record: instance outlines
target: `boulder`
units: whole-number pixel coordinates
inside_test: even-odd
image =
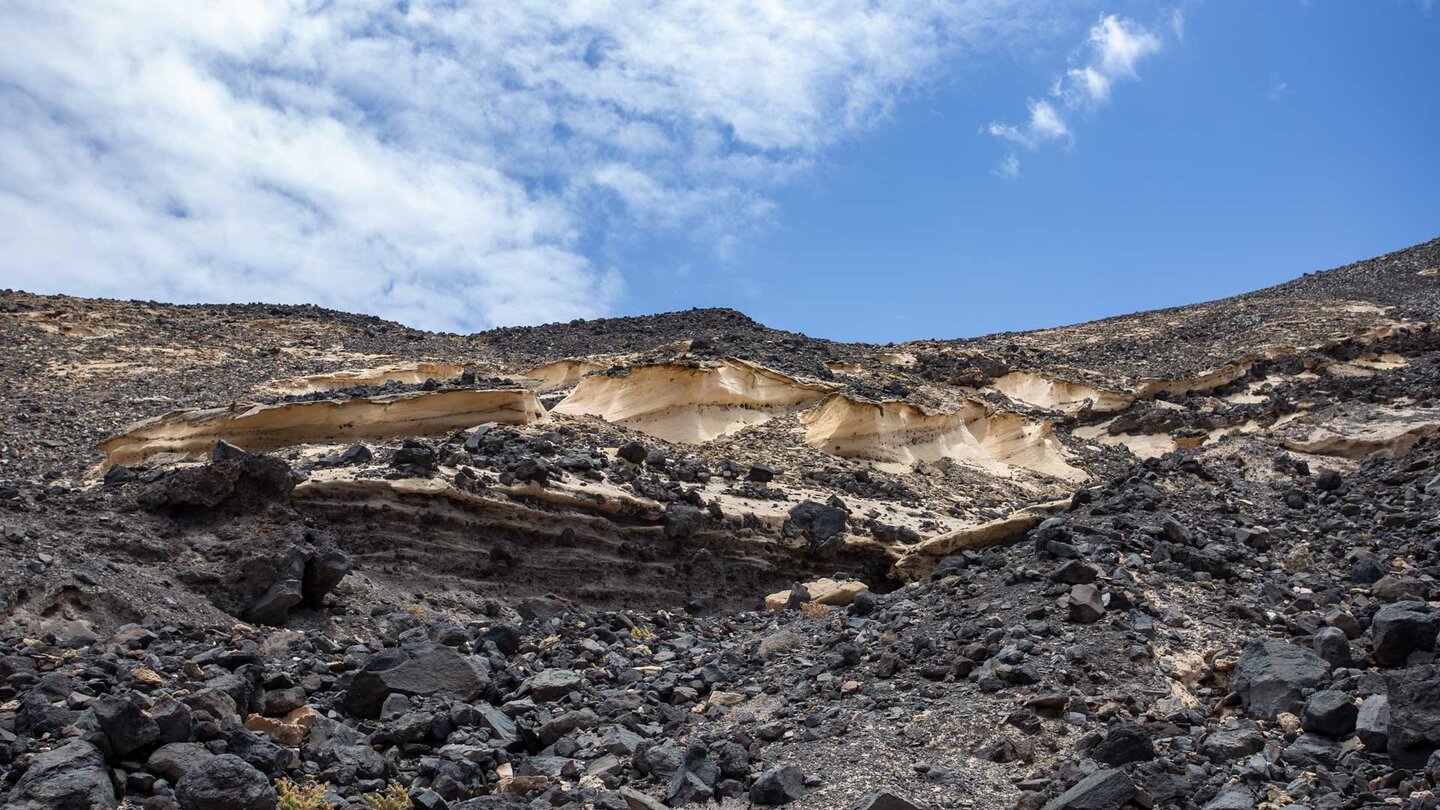
[[[1352,660],[1349,640],[1344,631],[1337,627],[1325,627],[1316,632],[1312,640],[1312,646],[1316,654],[1334,667],[1351,667]]]
[[[195,766],[216,756],[199,743],[177,742],[163,745],[151,753],[145,768],[151,773],[166,779],[172,783],[177,783]]]
[[[369,719],[377,719],[385,699],[392,693],[416,696],[441,696],[453,700],[468,701],[479,695],[488,686],[488,676],[480,663],[452,648],[441,645],[430,644],[416,649],[393,650],[376,656],[356,675],[346,693],[345,707],[353,715]]]
[[[28,768],[15,785],[5,806],[11,810],[99,810],[116,807],[117,800],[103,753],[93,743],[77,740],[61,747],[40,753],[33,757]]]
[[[1081,584],[1072,586],[1068,599],[1068,605],[1069,611],[1068,620],[1075,623],[1089,624],[1097,621],[1105,615],[1106,611],[1099,589],[1094,584]]]
[[[222,512],[233,514],[256,512],[272,502],[288,502],[298,480],[289,466],[282,460],[271,456],[243,453],[203,466],[180,469],[147,485],[139,497],[140,504],[151,510],[180,515]]]
[[[704,526],[704,516],[699,508],[683,503],[673,502],[666,506],[662,518],[662,523],[664,534],[667,539],[678,540],[687,538],[692,536]]]
[[[786,804],[802,797],[805,793],[804,774],[798,767],[791,765],[771,769],[764,772],[757,778],[750,791],[751,802],[758,805],[776,806]]]
[[[347,555],[336,549],[327,549],[318,552],[307,561],[303,579],[303,594],[305,603],[312,608],[320,607],[324,597],[336,588],[351,569],[351,563]]]
[[[1255,799],[1250,789],[1243,785],[1232,785],[1223,789],[1211,800],[1204,805],[1202,810],[1255,810]]]
[[[892,793],[882,791],[865,795],[850,806],[849,810],[922,810],[919,806],[907,800]]]
[[[666,802],[674,808],[697,802],[705,802],[714,797],[714,788],[721,775],[720,766],[710,757],[708,748],[701,741],[692,741],[686,750],[680,766],[672,776],[666,794]]]
[[[832,539],[846,531],[848,518],[848,513],[838,507],[807,500],[798,504],[789,511],[788,518],[782,526],[782,530],[786,536],[804,536],[815,549],[827,548]]]
[[[1440,633],[1440,612],[1419,601],[1403,601],[1385,605],[1378,610],[1372,620],[1371,629],[1375,662],[1381,666],[1388,667],[1403,666],[1413,651],[1434,651],[1437,633]]]
[[[1097,761],[1113,767],[1117,767],[1128,763],[1149,761],[1154,759],[1156,754],[1150,734],[1143,726],[1135,723],[1124,723],[1111,728],[1102,740],[1090,752],[1090,756]]]
[[[1279,639],[1255,639],[1246,645],[1233,673],[1231,686],[1251,715],[1269,719],[1282,712],[1300,713],[1306,692],[1320,687],[1329,680],[1330,665],[1309,650]]]
[[[647,449],[641,442],[631,440],[621,444],[617,450],[617,457],[633,464],[639,465],[643,463],[648,453]]]
[[[268,778],[241,758],[231,754],[222,754],[200,763],[189,770],[176,786],[176,797],[182,810],[274,810],[277,806],[277,795]]]
[[[869,590],[869,586],[865,583],[857,580],[839,580],[828,578],[821,578],[803,584],[803,592],[809,598],[801,600],[832,606],[846,606],[852,603],[858,595]],[[766,610],[776,611],[783,610],[790,602],[794,588],[770,594],[765,599]]]
[[[111,752],[115,755],[122,756],[158,741],[160,737],[160,727],[145,711],[145,704],[138,694],[130,692],[120,695],[108,696],[97,701],[92,705],[97,721],[109,740]]]
[[[1415,666],[1391,675],[1386,680],[1389,713],[1387,750],[1396,767],[1407,768],[1423,767],[1429,757],[1440,745],[1440,665]]]
[[[1323,690],[1313,694],[1306,700],[1302,716],[1303,727],[1307,731],[1338,737],[1348,736],[1355,728],[1358,710],[1347,694],[1332,690]]]
[[[528,678],[521,684],[520,692],[531,696],[537,701],[549,701],[557,699],[579,688],[582,682],[580,674],[572,670],[556,669],[548,669]]]
[[[1376,752],[1386,751],[1388,746],[1389,709],[1388,698],[1384,695],[1371,695],[1362,702],[1357,712],[1355,727],[1356,735],[1369,751]]]
[[[1136,787],[1130,777],[1121,769],[1109,769],[1099,771],[1084,778],[1063,793],[1044,805],[1043,810],[1117,810],[1134,796]]]

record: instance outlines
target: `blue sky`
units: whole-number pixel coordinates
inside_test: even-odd
[[[372,0],[314,6],[289,0],[100,0],[82,5],[19,0],[0,7],[0,285],[37,291],[183,301],[311,302],[449,330],[708,306],[733,306],[768,324],[827,337],[880,342],[1041,327],[1233,294],[1440,236],[1440,8],[1423,0],[1156,3],[1023,0],[782,0],[468,3]]]
[[[779,215],[775,231],[735,252],[727,273],[693,273],[696,284],[663,285],[670,255],[656,262],[655,284],[635,283],[634,312],[724,302],[772,325],[836,338],[875,341],[970,335],[1050,326],[1232,295],[1440,236],[1440,87],[1440,13],[1413,3],[1208,3],[1184,6],[1184,41],[1171,43],[1139,67],[1140,78],[1116,88],[1108,106],[1074,122],[1074,146],[1022,152],[1021,177],[1008,181],[986,174],[1005,152],[978,129],[992,117],[1014,116],[1066,63],[1066,52],[1021,52],[909,100],[880,131],[835,151],[811,179],[777,196]]]

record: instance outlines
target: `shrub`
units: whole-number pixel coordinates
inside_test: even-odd
[[[281,778],[276,784],[279,810],[334,810],[335,805],[325,798],[329,783],[312,783],[300,784],[288,778]]]
[[[368,793],[362,797],[369,810],[407,810],[413,806],[405,788],[397,783],[391,782],[383,793]]]

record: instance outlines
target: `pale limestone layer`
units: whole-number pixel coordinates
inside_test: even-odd
[[[1306,436],[1284,440],[1285,448],[1297,452],[1359,460],[1370,458],[1399,458],[1407,454],[1421,438],[1440,434],[1440,408],[1415,408],[1401,410],[1367,409],[1341,417],[1330,418],[1323,426],[1312,429]]]
[[[901,401],[878,403],[863,402],[837,395],[801,415],[808,445],[837,456],[903,464],[947,458],[991,468],[1020,467],[1071,481],[1085,480],[1086,474],[1068,463],[1061,444],[1053,435],[1051,422],[1030,420],[1013,413],[988,413],[983,404],[967,400],[954,412],[931,412]]]
[[[523,372],[522,376],[538,382],[538,391],[549,391],[568,388],[574,385],[587,374],[605,369],[606,365],[583,359],[565,359],[540,365]]]
[[[267,386],[273,390],[291,395],[340,390],[365,385],[377,386],[392,382],[410,385],[423,383],[430,379],[446,380],[459,376],[466,368],[462,365],[450,363],[421,362],[379,366],[374,368],[352,369],[316,374],[276,381]]]
[[[1060,499],[1019,510],[1002,518],[976,525],[962,528],[928,538],[903,554],[893,567],[892,574],[898,578],[911,581],[927,577],[944,557],[964,551],[980,549],[1015,542],[1050,516],[1069,504],[1069,499]]]
[[[780,414],[796,410],[822,399],[832,389],[815,383],[805,383],[765,367],[733,359],[705,365],[660,364],[633,366],[625,374],[587,376],[580,379],[572,393],[553,408],[555,413],[573,415],[594,415],[668,441],[698,443],[733,433],[750,425],[762,424]]]
[[[128,431],[96,446],[106,454],[106,465],[133,464],[162,455],[176,459],[206,453],[219,439],[256,452],[298,445],[441,434],[486,423],[523,424],[542,418],[545,413],[531,390],[501,390],[451,390],[412,393],[389,396],[247,406],[243,409],[216,409],[177,411],[132,426]]]
[[[1134,397],[1127,394],[1102,389],[1080,383],[1047,377],[1026,371],[1015,371],[993,380],[993,387],[1012,399],[1045,409],[1071,414],[1078,412],[1088,405],[1094,411],[1100,413],[1110,413],[1124,410],[1134,402]]]

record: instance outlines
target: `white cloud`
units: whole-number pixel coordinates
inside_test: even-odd
[[[1018,156],[1015,152],[1010,152],[1004,159],[991,170],[993,174],[1004,179],[1014,179],[1019,177],[1020,173],[1020,162]]]
[[[1035,149],[1047,143],[1059,141],[1069,144],[1073,142],[1073,131],[1065,116],[1071,111],[1093,110],[1107,102],[1116,81],[1138,78],[1137,67],[1140,62],[1163,49],[1160,37],[1133,21],[1114,15],[1103,15],[1089,31],[1083,53],[1083,63],[1068,70],[1052,84],[1048,99],[1028,100],[1029,116],[1025,123],[1018,125],[993,122],[985,128],[986,133],[1029,149]],[[1169,14],[1169,24],[1177,39],[1183,38],[1183,17],[1177,8]],[[1010,174],[1000,169],[1001,176],[1013,177],[1018,175],[1018,160],[1012,152],[1001,167],[1014,164],[1016,171]]]
[[[671,229],[700,234],[721,249],[774,216],[768,191],[811,166],[827,147],[882,118],[898,95],[930,78],[953,50],[993,43],[1027,24],[1012,0],[667,1],[535,0],[531,2],[194,0],[12,0],[0,7],[0,254],[0,283],[34,290],[190,301],[304,301],[384,315],[427,327],[461,329],[604,314],[622,293],[623,274],[594,259],[608,234]]]
[[[1283,97],[1288,90],[1289,86],[1287,82],[1280,78],[1278,74],[1272,72],[1271,74],[1266,96],[1270,100],[1278,100]]]
[[[1070,139],[1072,133],[1058,110],[1047,100],[1030,100],[1029,105],[1030,114],[1026,124],[1018,126],[991,123],[987,128],[988,134],[1008,140],[1028,148],[1034,148],[1049,141]]]

